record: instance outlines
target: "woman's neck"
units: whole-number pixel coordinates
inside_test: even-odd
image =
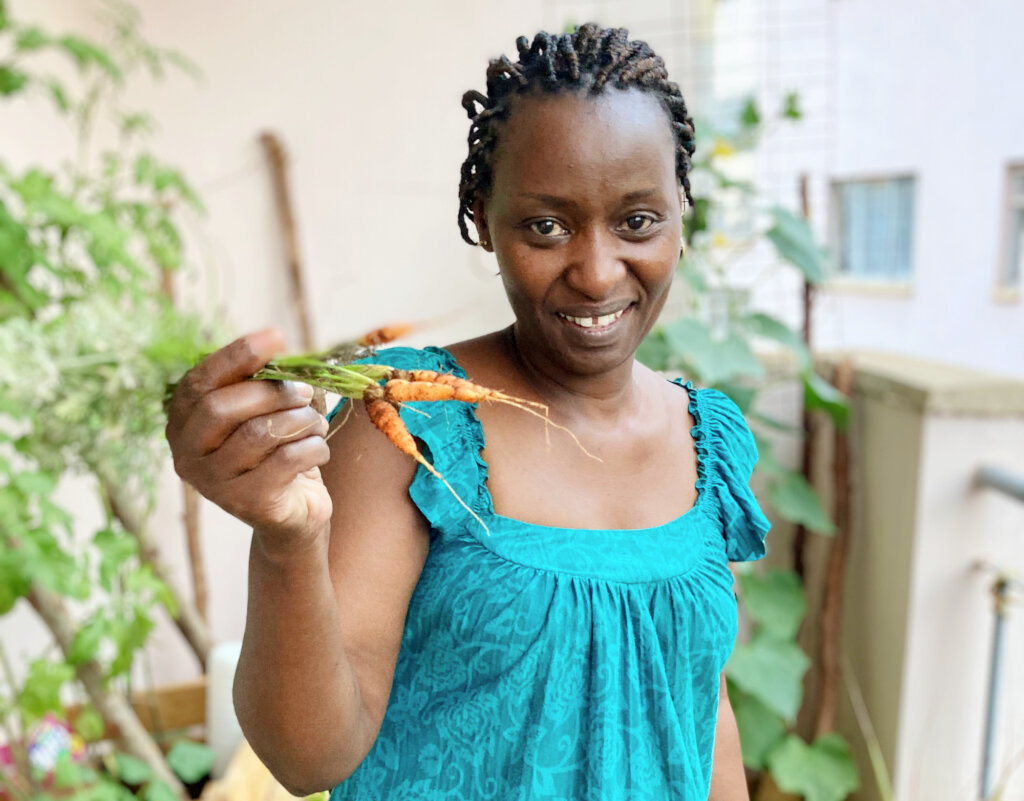
[[[508,359],[521,375],[524,381],[543,402],[569,416],[583,415],[610,418],[631,414],[640,399],[639,385],[640,377],[632,358],[611,370],[591,375],[582,375],[568,372],[544,357],[543,352],[527,347],[521,340],[514,324],[500,333],[500,340]]]

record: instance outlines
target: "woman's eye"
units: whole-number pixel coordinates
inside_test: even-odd
[[[650,217],[646,215],[631,215],[625,219],[625,226],[632,231],[641,231],[646,229],[653,225],[654,220]]]
[[[543,219],[529,223],[529,227],[533,232],[546,237],[566,235],[567,230],[555,220],[549,219]]]

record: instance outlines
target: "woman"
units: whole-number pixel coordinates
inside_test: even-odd
[[[768,526],[747,485],[757,453],[739,410],[721,394],[667,381],[636,362],[633,354],[663,307],[681,249],[681,220],[693,143],[693,125],[659,58],[624,32],[584,25],[575,34],[519,39],[519,61],[492,61],[485,95],[469,92],[463,102],[473,121],[460,194],[460,229],[468,241],[471,221],[483,248],[495,254],[516,321],[511,328],[442,349],[392,348],[373,357],[403,368],[441,369],[549,406],[553,420],[573,431],[596,459],[514,408],[427,403],[402,413],[406,424],[486,529],[437,481],[392,447],[357,409],[326,444],[327,422],[310,408],[307,387],[243,381],[284,347],[273,330],[244,337],[206,360],[185,378],[173,402],[168,432],[179,474],[210,498],[254,527],[247,626],[234,692],[238,716],[253,747],[284,784],[297,794],[334,786],[334,799],[673,799],[731,801],[747,798],[737,733],[721,672],[735,640],[737,612],[728,562],[760,557]]]

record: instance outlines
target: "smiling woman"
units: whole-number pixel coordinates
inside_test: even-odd
[[[555,421],[573,430],[595,458],[501,406],[405,404],[402,419],[469,508],[462,508],[436,478],[412,465],[374,433],[364,414],[340,415],[328,449],[326,422],[310,421],[309,399],[296,389],[243,381],[283,347],[275,331],[250,335],[208,358],[182,381],[172,405],[168,433],[179,472],[200,491],[254,526],[247,628],[235,686],[238,716],[257,753],[294,793],[334,786],[332,799],[667,799],[737,801],[747,798],[736,727],[720,676],[736,636],[736,605],[729,562],[760,558],[768,525],[747,485],[757,453],[738,408],[719,393],[665,380],[637,363],[634,353],[664,306],[680,251],[694,127],[661,59],[621,30],[585,25],[572,34],[518,40],[519,60],[498,59],[488,68],[488,94],[468,92],[463,102],[472,122],[460,193],[459,227],[468,242],[473,224],[482,246],[495,255],[516,320],[512,327],[444,348],[389,348],[372,357],[402,369],[443,370],[548,406]],[[275,438],[262,433],[273,416]]]

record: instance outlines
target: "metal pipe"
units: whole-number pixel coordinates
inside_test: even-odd
[[[994,600],[995,622],[992,645],[990,669],[989,690],[987,709],[981,784],[981,800],[989,799],[992,789],[996,734],[997,714],[999,707],[1000,683],[1000,669],[1002,661],[1003,636],[1006,617],[1007,598],[1011,582],[1008,577],[1000,576],[993,585],[992,590]]]
[[[1024,503],[1024,476],[1015,474],[1003,468],[992,465],[985,465],[979,469],[976,478],[978,485],[992,488],[1002,492]]]

